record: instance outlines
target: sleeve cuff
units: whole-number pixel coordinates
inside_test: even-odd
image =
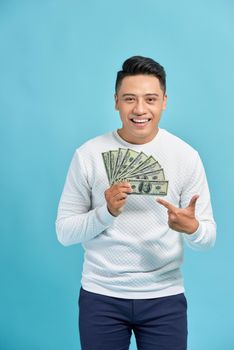
[[[194,241],[199,238],[202,234],[202,224],[199,220],[199,225],[197,229],[194,233],[190,234],[188,234],[184,233],[185,236],[188,241]]]
[[[114,216],[108,211],[106,203],[100,207],[96,209],[97,216],[102,225],[107,227],[107,226],[111,225],[116,217]]]

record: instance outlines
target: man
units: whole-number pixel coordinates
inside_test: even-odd
[[[58,239],[64,245],[81,243],[85,251],[79,302],[79,327],[82,350],[128,350],[133,330],[139,350],[185,350],[187,346],[187,303],[180,268],[183,258],[183,247],[184,241],[192,248],[200,250],[214,246],[216,234],[216,225],[213,217],[208,186],[204,169],[198,152],[185,142],[165,130],[158,127],[159,121],[167,101],[165,72],[163,67],[152,59],[140,56],[135,56],[126,60],[117,75],[115,97],[115,107],[119,112],[122,124],[121,128],[90,140],[75,151],[68,173],[59,205],[56,226]]]

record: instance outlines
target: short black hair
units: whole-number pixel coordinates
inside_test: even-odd
[[[155,61],[151,58],[140,56],[133,56],[124,61],[124,62],[122,66],[122,70],[118,71],[115,86],[115,93],[117,94],[118,91],[120,87],[122,80],[127,76],[132,76],[142,74],[148,75],[152,75],[158,78],[160,83],[160,85],[165,95],[166,91],[166,73],[163,67],[159,63]]]

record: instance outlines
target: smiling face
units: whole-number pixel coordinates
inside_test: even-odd
[[[115,97],[115,109],[119,111],[120,117],[122,121],[122,128],[118,130],[119,135],[127,142],[135,144],[143,144],[152,140],[156,135],[158,131],[158,126],[162,112],[166,107],[166,102],[167,98],[162,89],[158,78],[152,75],[143,75],[130,76],[126,76],[122,81],[119,89]]]

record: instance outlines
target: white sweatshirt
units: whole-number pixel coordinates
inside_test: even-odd
[[[192,248],[199,250],[204,250],[214,246],[216,235],[216,226],[213,216],[207,180],[202,162],[197,151],[182,140],[160,127],[158,133],[152,141],[141,145],[130,144],[121,138],[116,131],[89,140],[76,150],[71,162],[58,208],[56,224],[57,239],[65,246],[81,243],[84,250],[84,260],[81,283],[82,287],[89,291],[104,295],[123,298],[140,299],[151,298],[172,295],[184,292],[183,278],[181,274],[180,267],[183,261],[183,246],[184,240]],[[102,157],[102,152],[121,148],[130,148],[139,152],[143,151],[148,156],[152,155],[159,163],[164,170],[165,177],[168,182],[168,193],[163,198],[178,207],[187,207],[193,195],[200,194],[196,206],[196,217],[200,223],[196,232],[192,234],[180,233],[169,228],[167,209],[155,201],[158,196],[146,195],[129,195],[123,211],[118,217],[112,216],[107,209],[104,192],[108,188],[109,184]]]

